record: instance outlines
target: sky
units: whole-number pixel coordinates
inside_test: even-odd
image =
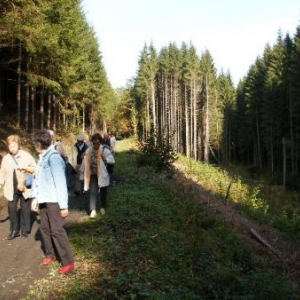
[[[125,87],[129,81],[136,76],[139,57],[145,45],[153,44],[158,53],[163,47],[167,47],[171,43],[175,43],[180,48],[183,42],[194,45],[199,56],[207,49],[211,54],[217,71],[229,72],[235,85],[246,75],[250,67],[255,61],[257,57],[262,56],[266,44],[275,45],[280,30],[284,38],[287,33],[293,38],[297,28],[300,24],[300,0],[294,0],[82,0],[82,7],[88,21],[96,34],[104,66],[109,80],[113,88]]]

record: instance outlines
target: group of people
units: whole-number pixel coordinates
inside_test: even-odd
[[[109,166],[115,164],[114,152],[115,150],[115,143],[113,149],[111,146],[107,147],[104,140],[105,135],[94,133],[88,142],[84,142],[84,135],[82,134],[77,135],[77,141],[72,150],[71,156],[69,161],[75,171],[74,193],[77,195],[84,194],[89,197],[90,215],[91,218],[95,218],[97,214],[97,210],[96,207],[100,192],[100,214],[105,214],[107,199],[107,189],[110,185],[112,172],[110,170]]]
[[[54,133],[50,130],[41,130],[34,133],[33,143],[39,156],[38,163],[28,151],[22,149],[20,135],[9,135],[6,140],[8,152],[2,159],[0,171],[0,189],[3,185],[3,193],[8,202],[8,211],[10,223],[10,231],[7,239],[12,240],[18,237],[27,238],[31,231],[31,210],[38,212],[40,216],[40,229],[45,257],[42,265],[49,265],[58,258],[61,263],[60,274],[67,274],[74,270],[74,260],[66,231],[64,227],[65,219],[69,214],[68,205],[69,190],[67,185],[66,162],[71,163],[76,173],[75,192],[89,194],[90,218],[96,217],[96,206],[100,195],[100,213],[105,214],[107,198],[107,189],[110,184],[110,176],[107,165],[115,163],[114,154],[115,146],[105,147],[103,135],[97,133],[91,136],[90,142],[85,143],[83,134],[79,134],[69,159],[62,144],[54,141]],[[27,183],[28,177],[33,176],[34,179],[30,187]],[[20,204],[20,218],[18,212],[19,202]]]

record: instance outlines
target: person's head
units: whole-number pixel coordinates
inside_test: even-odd
[[[11,135],[7,137],[6,142],[8,149],[11,154],[16,155],[20,149],[21,139],[19,135]]]
[[[54,141],[55,135],[53,130],[48,130],[49,133],[51,137],[52,141]]]
[[[52,143],[52,139],[51,135],[48,130],[40,130],[36,132],[35,132],[33,136],[33,142],[37,151],[40,152],[49,148]]]
[[[93,146],[94,150],[98,150],[99,149],[102,142],[102,138],[101,134],[97,133],[96,133],[92,135],[91,141],[93,144]]]
[[[76,136],[77,140],[78,145],[79,144],[83,144],[84,142],[84,137],[85,139],[84,134],[79,134]]]

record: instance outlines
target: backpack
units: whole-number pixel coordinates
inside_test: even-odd
[[[108,173],[111,174],[115,173],[114,172],[114,164],[106,164],[106,168]]]

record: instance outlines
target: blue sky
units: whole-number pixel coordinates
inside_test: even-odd
[[[199,57],[204,50],[209,50],[214,60],[215,65],[218,71],[230,72],[235,84],[244,76],[257,57],[261,56],[267,43],[273,45],[276,41],[279,29],[284,35],[288,32],[293,37],[296,31],[296,27],[300,25],[300,0],[294,0],[147,0],[82,0],[82,6],[88,21],[96,33],[103,61],[109,80],[114,88],[125,86],[128,80],[136,76],[139,56],[145,44],[153,43],[157,51],[171,42],[175,42],[179,48],[183,42],[191,43],[196,47]]]

